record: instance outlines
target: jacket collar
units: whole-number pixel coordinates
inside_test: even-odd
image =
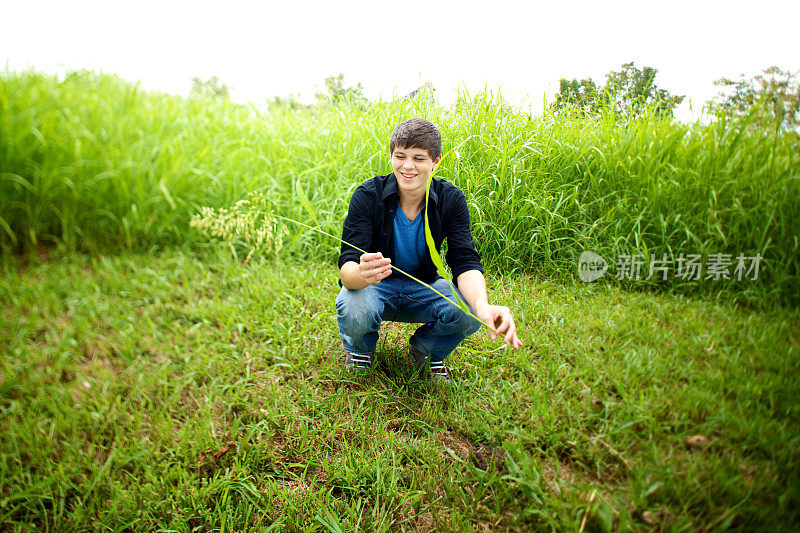
[[[397,185],[397,180],[395,175],[396,174],[392,173],[386,177],[387,179],[383,189],[382,198],[383,202],[384,201],[393,194],[399,196]],[[429,197],[434,203],[438,203],[438,196],[435,190],[434,184],[432,184],[430,189],[430,193]]]

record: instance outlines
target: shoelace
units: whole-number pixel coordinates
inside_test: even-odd
[[[372,358],[371,354],[366,354],[350,353],[350,360],[352,364],[352,367],[359,369],[366,369],[370,367],[372,363]]]
[[[447,378],[449,378],[448,372],[446,367],[443,361],[431,361],[430,366],[431,373],[437,375]]]

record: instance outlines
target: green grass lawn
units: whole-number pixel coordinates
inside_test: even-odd
[[[381,336],[376,369],[363,377],[343,372],[333,302],[337,289],[335,268],[330,264],[238,264],[219,256],[188,256],[170,251],[159,256],[132,255],[94,259],[83,256],[28,261],[6,257],[0,280],[0,530],[123,530],[220,531],[487,530],[643,530],[793,529],[800,519],[800,323],[797,310],[756,311],[716,302],[622,290],[606,285],[570,285],[529,277],[488,278],[492,300],[513,308],[526,346],[518,351],[505,350],[480,331],[448,358],[456,386],[445,389],[416,380],[406,348],[412,325],[387,324]]]

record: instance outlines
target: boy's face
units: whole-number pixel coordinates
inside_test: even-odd
[[[391,155],[391,164],[397,180],[399,193],[402,196],[407,193],[415,194],[420,192],[424,195],[428,180],[432,172],[441,159],[440,155],[436,160],[432,160],[427,150],[416,148],[395,147],[395,149]]]

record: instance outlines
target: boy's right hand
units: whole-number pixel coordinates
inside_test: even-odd
[[[375,253],[369,253],[361,255],[359,266],[359,272],[364,281],[368,284],[375,284],[391,274],[391,260],[388,258],[384,258],[380,252]]]

